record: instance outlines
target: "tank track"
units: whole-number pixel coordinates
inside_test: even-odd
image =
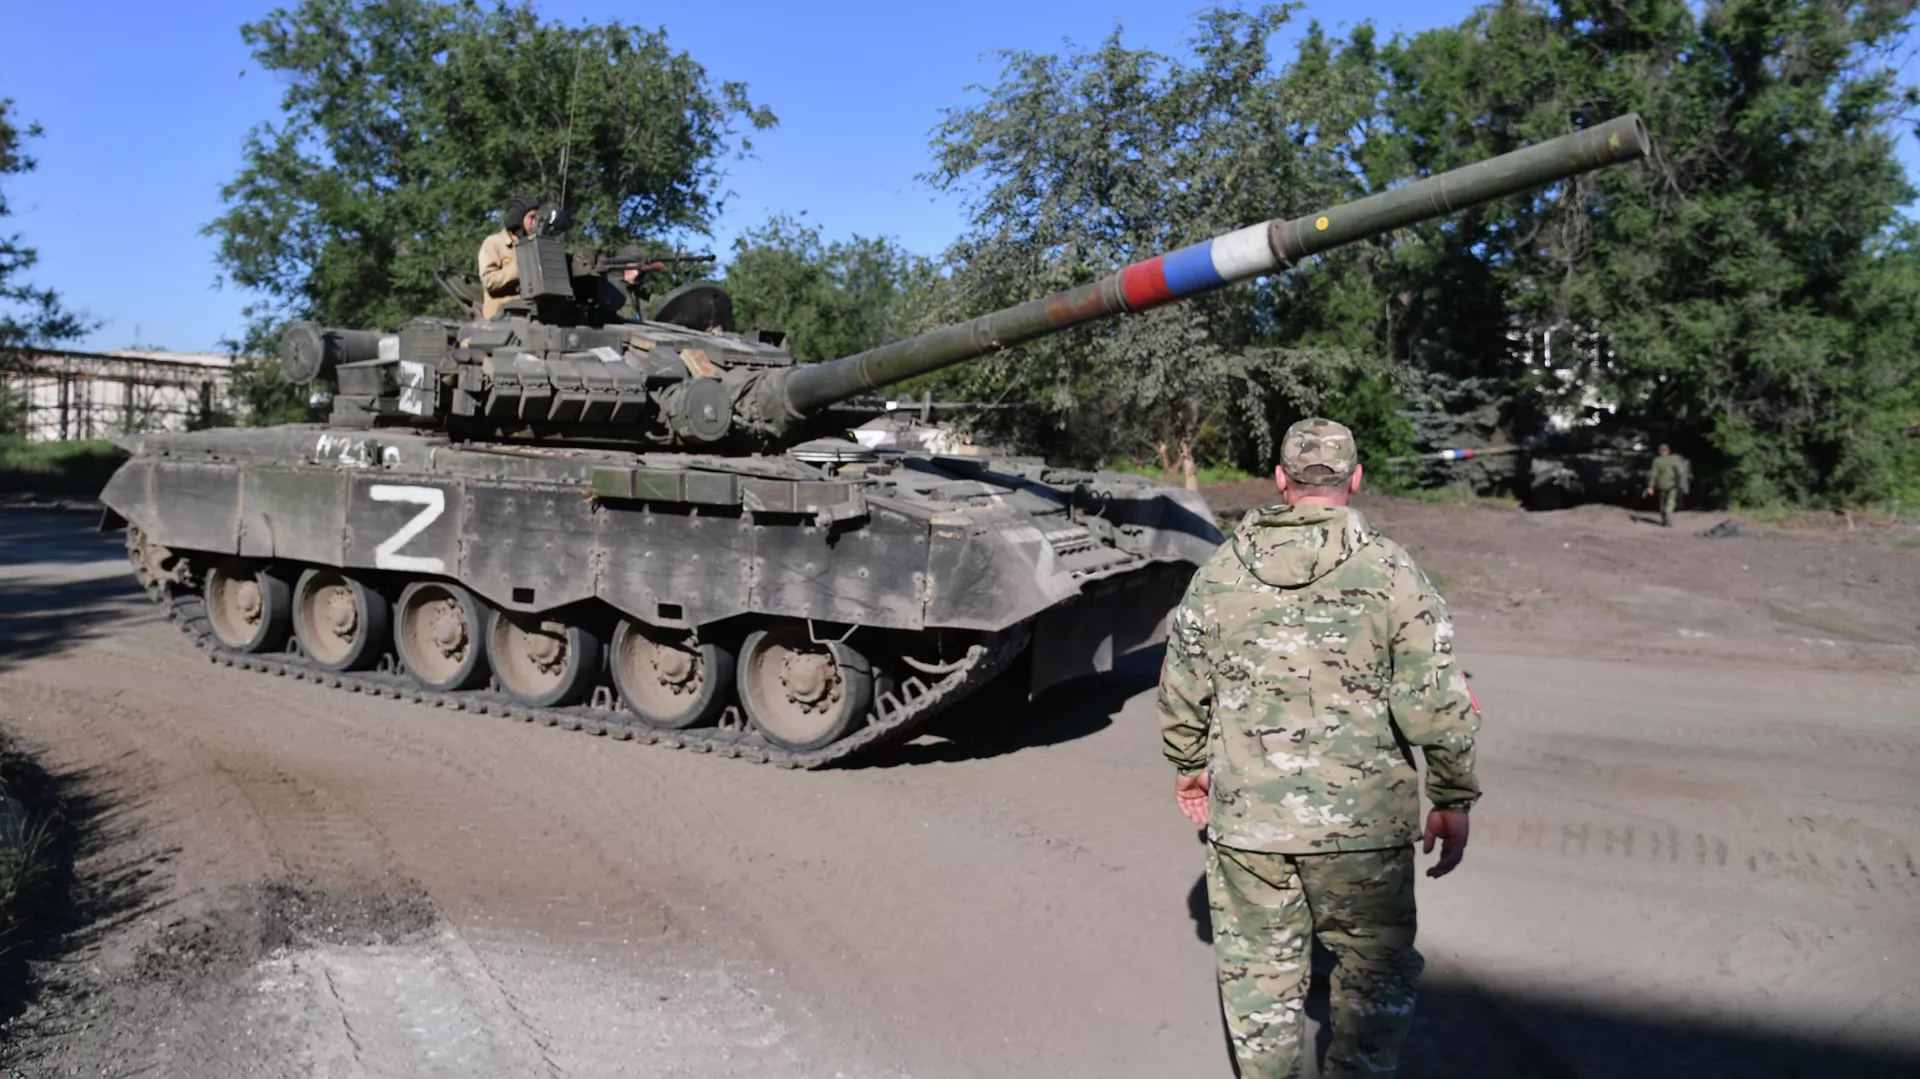
[[[554,708],[528,706],[492,688],[463,691],[439,691],[422,687],[408,676],[391,653],[384,654],[376,670],[333,672],[310,661],[291,640],[285,653],[241,653],[224,648],[213,634],[201,594],[170,582],[149,581],[143,576],[148,594],[165,605],[168,616],[212,662],[371,695],[508,718],[643,743],[712,754],[785,768],[812,770],[842,762],[865,750],[907,737],[923,722],[985,685],[1012,664],[1027,642],[1024,627],[972,646],[955,667],[931,682],[913,675],[894,690],[879,693],[863,727],[822,749],[798,753],[770,743],[747,723],[737,704],[729,706],[715,727],[672,730],[651,728],[620,707],[610,686],[597,685],[591,704]]]

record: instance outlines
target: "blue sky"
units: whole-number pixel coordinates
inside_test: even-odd
[[[41,168],[6,182],[16,215],[5,227],[22,232],[42,256],[34,277],[104,323],[83,344],[92,349],[152,345],[183,351],[211,350],[239,329],[246,294],[219,285],[212,244],[199,230],[220,212],[219,187],[238,171],[243,137],[253,125],[277,118],[281,84],[254,66],[237,28],[276,6],[262,1],[206,0],[190,5],[111,2],[82,4],[7,0],[7,61],[0,69],[0,97],[15,98],[20,119],[42,122],[47,136],[29,145]],[[716,80],[740,80],[782,120],[776,130],[755,135],[755,158],[728,163],[731,199],[715,230],[714,250],[723,252],[734,235],[777,212],[802,213],[832,236],[889,234],[920,253],[937,253],[964,224],[961,206],[914,179],[929,163],[928,136],[943,108],[968,101],[967,85],[996,82],[998,48],[1057,51],[1067,39],[1089,46],[1120,22],[1130,45],[1179,52],[1199,3],[1152,3],[1145,0],[977,0],[967,5],[738,0],[732,3],[539,0],[542,15],[570,23],[613,19],[666,28],[670,42],[694,55]],[[1459,21],[1474,6],[1466,0],[1311,0],[1304,15],[1337,27],[1370,18],[1384,29],[1412,31]]]

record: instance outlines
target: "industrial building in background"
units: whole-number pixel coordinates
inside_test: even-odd
[[[235,357],[229,355],[138,350],[87,352],[48,349],[21,352],[0,366],[0,401],[16,412],[4,426],[34,442],[102,439],[133,432],[184,431],[206,426],[227,409],[227,396]]]

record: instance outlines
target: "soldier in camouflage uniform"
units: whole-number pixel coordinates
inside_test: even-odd
[[[618,310],[619,318],[630,321],[641,321],[645,319],[648,295],[641,279],[646,270],[664,268],[663,264],[656,263],[650,266],[640,262],[645,257],[642,249],[634,245],[625,245],[616,250],[615,259],[627,264],[608,274],[609,278],[624,300]]]
[[[1648,477],[1646,495],[1651,497],[1657,495],[1662,527],[1671,527],[1671,519],[1678,502],[1679,497],[1687,492],[1690,478],[1688,464],[1685,458],[1671,453],[1669,445],[1661,444],[1651,466]]]
[[[1406,552],[1346,504],[1362,481],[1352,434],[1340,424],[1313,418],[1294,425],[1285,435],[1275,481],[1286,504],[1249,513],[1231,538],[1196,575],[1173,619],[1158,702],[1166,755],[1179,771],[1175,795],[1182,812],[1208,830],[1207,880],[1222,1002],[1235,1055],[1245,1079],[1299,1075],[1312,940],[1315,936],[1335,955],[1327,1076],[1377,1076],[1394,1072],[1423,963],[1415,948],[1414,852],[1420,831],[1418,775],[1410,747],[1422,748],[1428,769],[1425,850],[1441,839],[1443,855],[1428,875],[1442,876],[1459,864],[1468,838],[1468,810],[1480,793],[1472,766],[1479,712],[1451,655],[1453,630],[1444,602]]]

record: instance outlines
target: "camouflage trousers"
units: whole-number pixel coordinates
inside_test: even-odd
[[[1672,515],[1677,506],[1679,491],[1675,488],[1669,488],[1656,491],[1662,526],[1670,527]]]
[[[1338,962],[1331,980],[1331,1042],[1323,1074],[1330,1078],[1393,1075],[1410,1021],[1423,960],[1413,946],[1416,930],[1413,847],[1308,855],[1269,854],[1209,846],[1207,880],[1221,997],[1227,1027],[1242,1079],[1278,1079],[1300,1075],[1305,1033],[1304,1005],[1311,971],[1311,942],[1316,935]]]

